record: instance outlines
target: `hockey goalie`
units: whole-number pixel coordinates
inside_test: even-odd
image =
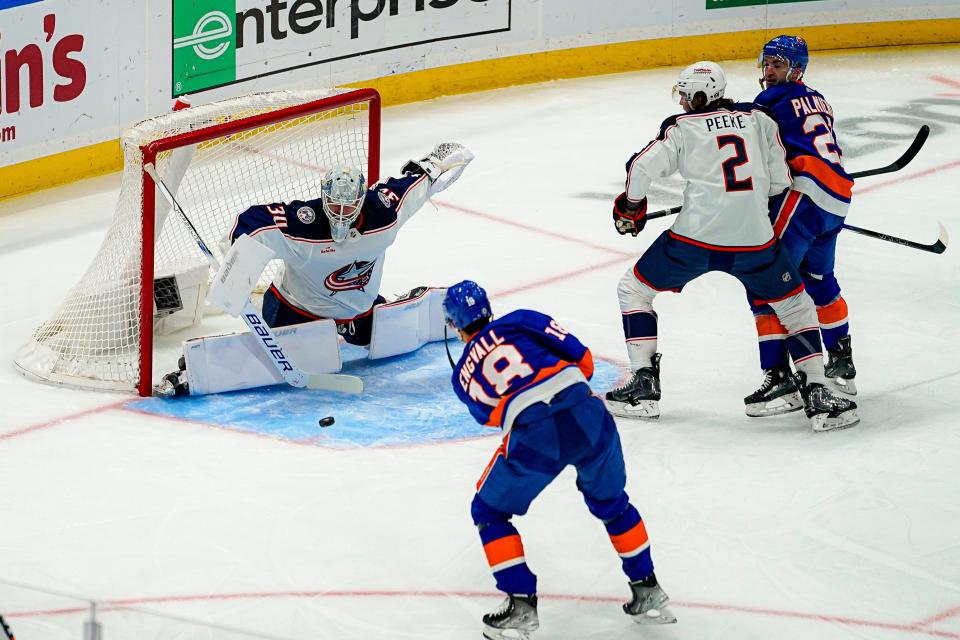
[[[268,261],[280,259],[284,267],[263,295],[262,321],[276,330],[285,350],[315,371],[337,372],[341,366],[339,339],[367,348],[372,360],[414,351],[425,343],[444,339],[443,288],[418,287],[390,303],[379,293],[386,249],[393,244],[401,227],[432,197],[451,185],[474,158],[470,150],[457,143],[441,143],[422,159],[405,163],[399,177],[391,177],[368,188],[362,168],[346,163],[335,164],[322,178],[319,197],[285,203],[257,204],[237,214],[222,244],[225,256],[210,286],[207,302],[229,314],[239,316]],[[199,395],[266,386],[284,381],[268,354],[248,332],[187,340],[177,371],[166,375],[154,390],[158,396]]]

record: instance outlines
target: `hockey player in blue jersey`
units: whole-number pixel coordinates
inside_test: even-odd
[[[549,316],[530,310],[516,310],[494,321],[486,292],[472,280],[457,283],[448,289],[442,306],[448,323],[466,344],[452,375],[453,390],[479,424],[504,429],[504,439],[478,482],[471,509],[497,588],[508,595],[500,608],[483,616],[484,636],[492,640],[509,637],[527,638],[539,625],[537,610],[537,579],[526,563],[521,539],[511,517],[525,514],[531,503],[567,465],[576,467],[577,484],[591,513],[603,522],[629,580],[632,598],[622,609],[638,623],[671,623],[677,620],[666,606],[668,598],[656,581],[645,524],[624,491],[626,476],[619,436],[614,421],[601,400],[593,395],[587,382],[594,368],[590,350]]]
[[[760,82],[763,89],[754,102],[778,124],[792,178],[791,188],[771,201],[771,221],[794,266],[798,267],[807,291],[816,305],[823,345],[829,355],[824,374],[836,389],[851,395],[856,395],[855,375],[847,317],[847,306],[834,273],[836,242],[851,201],[853,181],[844,168],[842,151],[834,133],[834,114],[831,106],[819,92],[804,84],[802,80],[809,58],[806,42],[798,36],[779,35],[763,46],[758,63],[764,72]],[[785,339],[788,333],[768,305],[751,304],[755,316],[764,380],[759,389],[744,399],[747,414],[753,416],[773,415],[802,408],[803,404],[790,371]]]
[[[455,182],[474,156],[465,146],[455,143],[441,143],[422,159],[405,163],[400,177],[391,177],[368,188],[363,170],[349,163],[336,163],[323,177],[317,198],[281,203],[255,205],[238,214],[223,243],[225,257],[207,300],[230,312],[217,301],[234,297],[234,288],[245,287],[240,296],[244,301],[268,260],[279,259],[285,264],[281,275],[263,295],[262,318],[270,327],[305,326],[289,340],[299,340],[303,344],[284,345],[293,355],[309,360],[303,368],[320,372],[339,371],[340,363],[337,333],[348,343],[367,347],[370,359],[410,352],[425,342],[443,339],[442,289],[421,287],[389,303],[379,294],[386,249],[394,243],[400,229],[429,199]],[[161,395],[200,394],[250,388],[280,382],[270,362],[244,356],[252,351],[243,345],[245,333],[187,341],[180,371],[166,375]]]

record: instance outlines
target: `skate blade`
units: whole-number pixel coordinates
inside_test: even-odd
[[[621,402],[610,400],[604,400],[609,411],[615,416],[632,419],[649,420],[657,420],[660,416],[658,401],[654,400],[643,400],[635,405],[625,402]]]
[[[634,622],[638,624],[649,625],[672,624],[677,622],[677,619],[669,607],[664,607],[660,609],[651,609],[642,614],[630,615]]]
[[[829,378],[828,376],[827,380],[831,389],[835,390],[847,395],[852,396],[857,395],[857,387],[854,379],[846,379],[838,377],[834,378]]]
[[[826,414],[822,414],[815,416],[811,419],[813,431],[818,432],[834,431],[849,428],[859,424],[860,419],[857,413],[856,409],[852,409],[838,415],[838,416],[831,418]]]
[[[505,629],[499,629],[485,625],[482,634],[486,640],[529,640],[531,633],[539,627],[534,627],[531,629],[519,629],[515,628]]]
[[[804,405],[801,396],[795,392],[766,402],[762,402],[747,404],[745,406],[745,412],[748,417],[763,417],[775,415],[780,415],[796,411],[802,409]]]

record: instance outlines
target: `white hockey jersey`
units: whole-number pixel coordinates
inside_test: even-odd
[[[768,198],[780,193],[791,184],[790,174],[776,122],[749,103],[739,103],[718,110],[698,111],[673,116],[664,121],[657,137],[628,161],[626,192],[629,200],[638,201],[645,197],[653,180],[679,171],[686,180],[683,207],[671,229],[676,238],[709,248],[755,248],[768,244],[774,236],[768,214]]]
[[[400,228],[420,209],[430,196],[430,179],[424,174],[408,174],[398,178],[391,178],[368,189],[360,214],[347,240],[337,243],[332,240],[329,223],[319,199],[253,206],[237,216],[226,240],[231,243],[241,235],[246,234],[273,250],[276,257],[285,262],[282,278],[274,284],[285,301],[319,318],[351,319],[370,310],[378,296],[386,249],[393,243]]]

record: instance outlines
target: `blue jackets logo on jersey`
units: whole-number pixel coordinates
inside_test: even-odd
[[[316,214],[313,208],[307,206],[303,206],[298,209],[296,213],[297,217],[302,223],[306,224],[310,224],[316,220]]]
[[[324,282],[324,286],[330,290],[333,294],[340,291],[354,290],[358,289],[362,291],[368,285],[373,273],[376,261],[356,261],[337,270],[328,275]]]

